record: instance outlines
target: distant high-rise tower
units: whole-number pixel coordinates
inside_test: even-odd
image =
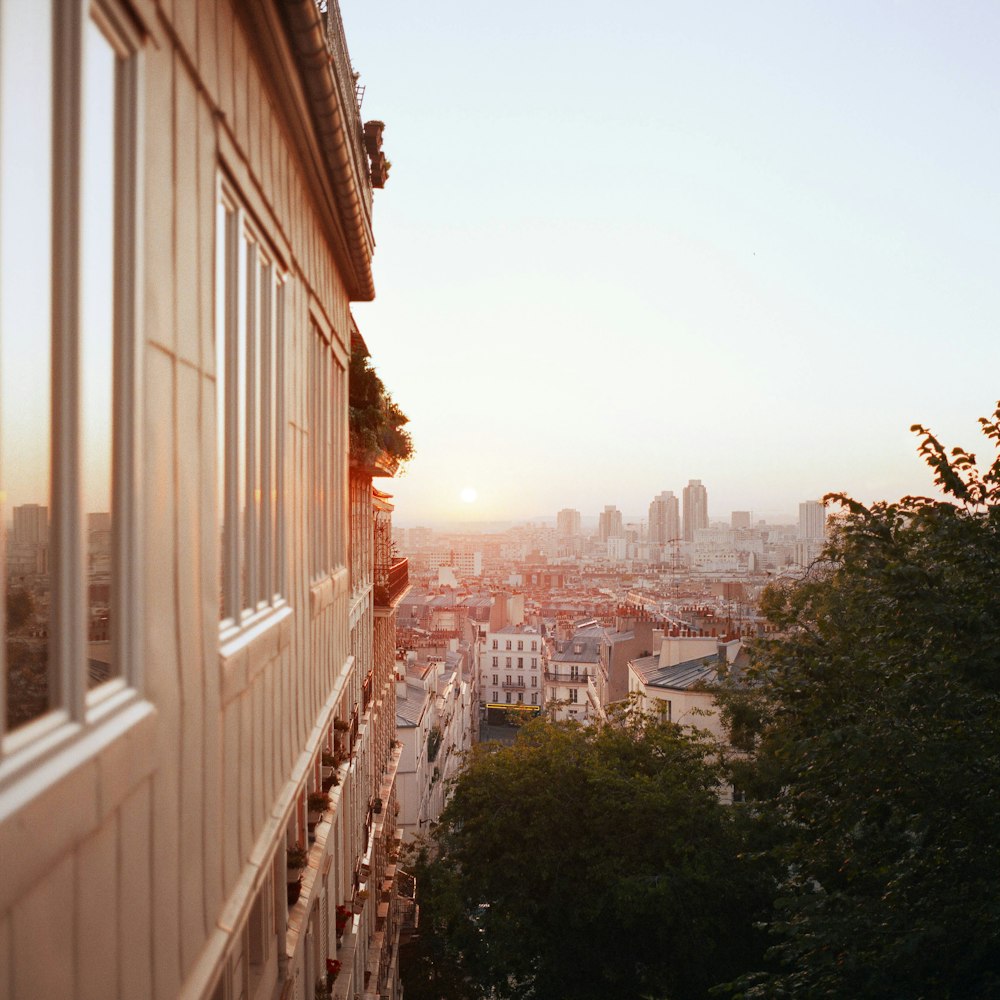
[[[749,511],[733,511],[731,514],[731,528],[737,530],[752,529],[752,513]]]
[[[601,541],[605,542],[609,538],[624,538],[623,520],[621,512],[614,505],[607,505],[599,517],[598,533]]]
[[[13,508],[12,541],[21,543],[40,544],[47,544],[49,532],[48,507],[30,503]]]
[[[556,524],[557,535],[565,537],[574,537],[579,535],[581,531],[581,516],[579,511],[571,508],[564,508],[558,512]]]
[[[818,501],[807,501],[799,504],[798,538],[808,541],[822,541],[825,537],[825,528],[826,520],[825,505]]]
[[[649,535],[648,540],[651,545],[664,546],[680,537],[679,501],[672,491],[662,491],[649,505]]]
[[[707,491],[700,479],[692,479],[683,490],[683,537],[685,541],[693,541],[695,530],[709,527],[708,514]]]

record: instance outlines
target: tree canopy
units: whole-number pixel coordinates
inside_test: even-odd
[[[777,835],[770,853],[783,875],[777,890],[772,953],[778,969],[742,980],[746,997],[847,998],[984,998],[1000,995],[1000,698],[1000,506],[1000,458],[981,474],[972,455],[957,447],[949,453],[925,428],[917,426],[923,453],[947,499],[912,497],[867,507],[839,494],[827,497],[843,507],[822,563],[800,584],[768,591],[762,607],[780,633],[756,646],[751,686],[724,696],[734,742],[750,755],[737,764],[737,779],[757,799],[756,815],[767,818]],[[995,447],[1000,441],[1000,410],[981,425]]]
[[[753,926],[770,894],[759,864],[748,860],[742,813],[719,804],[721,774],[713,746],[701,735],[647,718],[636,717],[595,728],[539,720],[525,725],[513,747],[480,746],[472,753],[437,832],[438,860],[423,867],[421,898],[436,953],[423,966],[423,978],[435,975],[429,967],[446,968],[452,980],[444,993],[440,980],[422,994],[411,969],[406,975],[407,996],[470,996],[572,998],[704,997],[708,987],[741,970],[762,951],[763,939]],[[459,971],[468,992],[462,994],[453,980]]]

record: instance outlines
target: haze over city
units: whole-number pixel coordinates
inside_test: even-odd
[[[375,206],[377,300],[356,310],[381,372],[410,419],[418,453],[394,487],[402,523],[538,517],[568,505],[595,516],[607,502],[640,513],[655,494],[699,477],[708,485],[713,519],[738,508],[791,517],[799,501],[842,489],[865,501],[931,489],[908,427],[926,423],[948,444],[976,445],[977,417],[993,409],[999,348],[996,178],[1000,147],[993,117],[1000,93],[995,48],[1000,10],[991,4],[700,4],[515,2],[498,9],[452,1],[426,7],[348,1],[342,11],[365,92],[362,116],[383,118],[392,179]]]

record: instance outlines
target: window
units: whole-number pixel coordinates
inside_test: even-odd
[[[495,705],[498,701],[498,691],[494,690],[492,700]]]
[[[498,674],[494,673],[492,679],[493,684],[496,685],[498,684]]]
[[[532,676],[531,679],[531,686],[533,687],[537,687],[537,683],[538,679],[537,676]]]
[[[657,699],[657,708],[660,721],[670,722],[672,714],[672,704],[670,700]]]
[[[337,459],[346,451],[346,432],[344,426],[345,371],[334,355],[330,338],[314,322],[309,343],[308,395],[310,507],[310,579],[314,582],[329,574],[332,569],[344,563],[343,543],[339,527],[344,521],[343,501],[345,474],[343,463]]]
[[[505,649],[509,651],[512,647],[512,643],[509,640],[505,642]]]
[[[221,617],[224,629],[235,627],[279,602],[283,587],[281,512],[283,394],[283,341],[284,289],[274,257],[264,238],[229,186],[223,181],[217,219],[216,348],[216,381],[218,452],[218,489],[221,547]],[[312,350],[310,379],[310,409],[317,407],[315,383],[326,376],[318,350]],[[320,556],[319,546],[328,544],[324,527],[311,538],[313,564]],[[311,473],[326,475],[326,465],[321,471],[311,462]]]
[[[509,669],[512,665],[512,658],[510,657],[506,657],[505,660],[505,666]]]
[[[538,658],[536,657],[532,657],[531,660],[531,667],[534,669],[538,667]]]
[[[531,643],[531,651],[537,651],[537,640],[532,640]]]
[[[506,702],[507,704],[511,704],[512,700],[511,693],[507,691],[506,696]]]
[[[518,657],[517,660],[517,666],[519,669],[523,669],[524,662],[524,658],[522,657]]]
[[[508,674],[506,675],[505,676],[505,684],[509,686],[512,684],[512,675]]]
[[[524,644],[522,640],[517,641],[517,647],[518,651],[522,651],[524,647]]]
[[[492,665],[494,668],[498,667],[499,663],[499,659],[497,656],[493,656],[492,659]]]
[[[573,664],[570,668],[570,675],[571,679],[575,680],[579,680],[579,665]]]
[[[524,685],[523,675],[518,675],[517,683],[521,686],[525,686]]]
[[[518,703],[523,703],[523,693],[518,691],[517,698]]]
[[[531,704],[533,705],[537,705],[537,693],[532,693],[531,696]]]
[[[497,650],[498,648],[498,640],[493,640],[492,643],[492,649]]]
[[[572,703],[578,703],[578,688],[569,688],[569,701]]]
[[[135,260],[139,238],[136,182],[139,174],[136,108],[139,103],[140,37],[113,0],[94,0],[76,15],[57,4],[38,1],[0,5],[0,367],[0,678],[0,735],[45,717],[37,728],[2,743],[5,753],[65,722],[80,723],[106,694],[138,681],[140,599],[136,529],[141,481],[135,422],[135,392],[139,377]]]

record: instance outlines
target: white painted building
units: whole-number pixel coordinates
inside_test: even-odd
[[[575,630],[568,639],[549,638],[545,644],[543,700],[548,716],[555,721],[575,721],[586,723],[602,717],[607,698],[607,684],[606,667],[601,654],[602,645],[608,642],[607,630],[598,625],[589,625]]]
[[[637,699],[637,708],[652,712],[664,720],[698,729],[720,738],[724,735],[718,708],[712,693],[702,688],[717,677],[720,664],[732,664],[742,648],[739,640],[724,642],[708,637],[664,637],[659,653],[637,658],[629,662],[629,694]]]
[[[463,669],[465,653],[453,652],[444,659],[436,659],[424,664],[399,660],[396,666],[396,736],[401,745],[401,763],[397,777],[397,791],[400,808],[398,820],[403,839],[410,840],[428,833],[430,824],[436,823],[447,801],[451,778],[456,776],[464,754],[473,744],[477,727],[477,709],[471,673]]]
[[[395,845],[392,651],[394,590],[375,596],[374,505],[370,477],[388,469],[349,467],[347,366],[356,332],[349,305],[372,298],[372,180],[382,153],[366,150],[337,2],[254,0],[89,0],[6,0],[0,7],[0,212],[1,217],[0,497],[3,505],[37,504],[48,511],[46,579],[14,615],[1,608],[0,805],[0,997],[86,1000],[267,1000],[312,997],[333,962],[338,996],[399,997],[393,943],[405,908],[389,875]],[[96,676],[92,627],[108,632]],[[341,928],[336,906],[352,911]]]
[[[543,703],[543,673],[542,669],[543,639],[540,629],[535,625],[513,624],[486,632],[480,655],[479,689],[481,702],[485,705],[520,705],[541,707]]]

